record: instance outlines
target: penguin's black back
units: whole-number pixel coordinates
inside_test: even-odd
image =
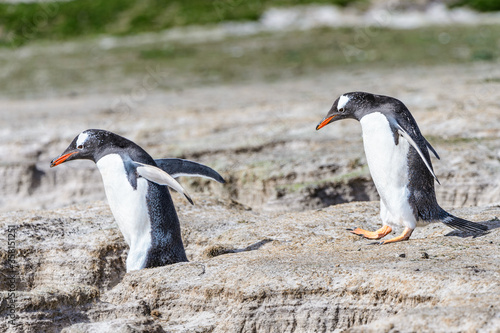
[[[151,247],[148,251],[145,266],[146,268],[166,265],[178,262],[184,262],[188,261],[185,252],[181,236],[180,226],[177,214],[171,197],[168,189],[164,186],[149,182],[147,197],[148,209],[151,225]]]
[[[425,165],[415,148],[410,145],[407,157],[408,169],[408,178],[409,182],[408,187],[410,191],[409,199],[408,199],[417,220],[428,221],[438,220],[443,218],[443,211],[437,202],[435,194],[434,178]],[[421,139],[420,142],[416,142],[419,146],[421,150],[426,157],[430,161],[428,152],[426,146],[421,144]]]

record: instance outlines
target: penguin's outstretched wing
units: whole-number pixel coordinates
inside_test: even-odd
[[[202,164],[187,160],[183,159],[173,158],[167,158],[163,159],[156,159],[155,161],[158,167],[169,174],[174,178],[177,178],[183,176],[193,176],[207,178],[216,181],[220,183],[225,183],[225,181],[219,173],[209,167]]]
[[[433,170],[430,159],[430,156],[424,154],[419,146],[416,142],[418,139],[417,134],[412,131],[408,131],[396,121],[393,117],[389,122],[392,128],[393,132],[401,136],[409,142],[412,147],[416,150],[426,166],[429,171],[436,180],[439,185],[440,183],[438,179]],[[423,136],[420,135],[424,142],[426,146],[424,147],[430,148],[437,157],[437,154],[432,147]],[[396,145],[397,144],[396,135],[395,136]]]
[[[136,167],[136,171],[138,175],[152,182],[156,183],[160,185],[166,185],[170,187],[180,193],[184,195],[191,204],[194,204],[188,193],[183,188],[173,177],[161,169],[157,167],[133,161],[133,162]]]

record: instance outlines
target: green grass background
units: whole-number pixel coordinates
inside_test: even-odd
[[[357,3],[362,3],[367,0],[275,0],[271,1],[261,0],[170,0],[166,1],[156,0],[76,0],[67,2],[0,4],[0,43],[4,45],[16,46],[34,39],[54,39],[58,40],[87,35],[107,33],[123,35],[141,32],[156,31],[178,26],[210,24],[225,21],[234,21],[257,20],[266,9],[272,6],[287,6],[314,3],[326,3],[344,6]]]
[[[65,40],[79,36],[85,36],[99,34],[111,34],[124,35],[152,31],[158,31],[168,28],[195,24],[200,25],[209,24],[225,21],[257,20],[267,8],[275,6],[288,6],[314,3],[323,4],[333,4],[341,6],[357,6],[361,8],[366,7],[369,0],[209,0],[169,0],[165,1],[157,0],[75,0],[63,2],[0,4],[0,45],[14,47],[39,39],[56,40]],[[480,11],[500,10],[500,0],[457,0],[451,5],[460,6],[469,6]]]
[[[230,84],[244,82],[275,81],[303,76],[310,76],[338,69],[351,70],[353,74],[375,68],[394,68],[400,66],[428,66],[485,62],[496,63],[500,58],[500,25],[482,26],[436,26],[407,30],[376,28],[321,28],[302,31],[285,31],[245,36],[236,36],[213,40],[200,39],[194,42],[188,38],[177,40],[162,40],[161,34],[134,35],[140,32],[152,32],[175,26],[208,24],[229,20],[256,20],[267,7],[278,5],[306,4],[312,0],[247,1],[241,0],[190,1],[120,0],[76,0],[68,2],[48,3],[0,4],[0,53],[0,95],[19,98],[81,93],[127,93],[153,71],[160,73],[161,79],[156,89],[170,90],[209,84]],[[367,3],[363,0],[334,0],[338,4],[344,6],[357,6],[362,9]],[[315,0],[314,2],[332,3],[332,1]],[[470,0],[471,5],[481,0]]]

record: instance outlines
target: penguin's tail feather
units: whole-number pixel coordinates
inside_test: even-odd
[[[466,232],[477,234],[482,234],[487,232],[488,228],[487,226],[474,222],[469,221],[452,215],[446,212],[447,216],[441,221],[446,225],[454,229]]]

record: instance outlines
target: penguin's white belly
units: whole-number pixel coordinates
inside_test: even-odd
[[[130,249],[127,259],[127,271],[144,268],[147,252],[151,245],[151,239],[150,234],[151,228],[146,199],[148,184],[147,180],[140,178],[137,179],[137,189],[133,188],[128,180],[124,164],[122,158],[117,154],[110,154],[103,157],[96,163],[102,177],[106,194],[110,208],[119,227]]]
[[[381,199],[381,205],[385,206],[381,211],[381,216],[385,224],[393,225],[407,226],[414,229],[416,223],[415,218],[408,200],[409,199],[408,178],[408,166],[407,157],[410,145],[403,137],[399,137],[399,145],[395,144],[394,137],[386,116],[378,112],[374,112],[363,117],[360,121],[362,127],[364,148],[371,175]]]

